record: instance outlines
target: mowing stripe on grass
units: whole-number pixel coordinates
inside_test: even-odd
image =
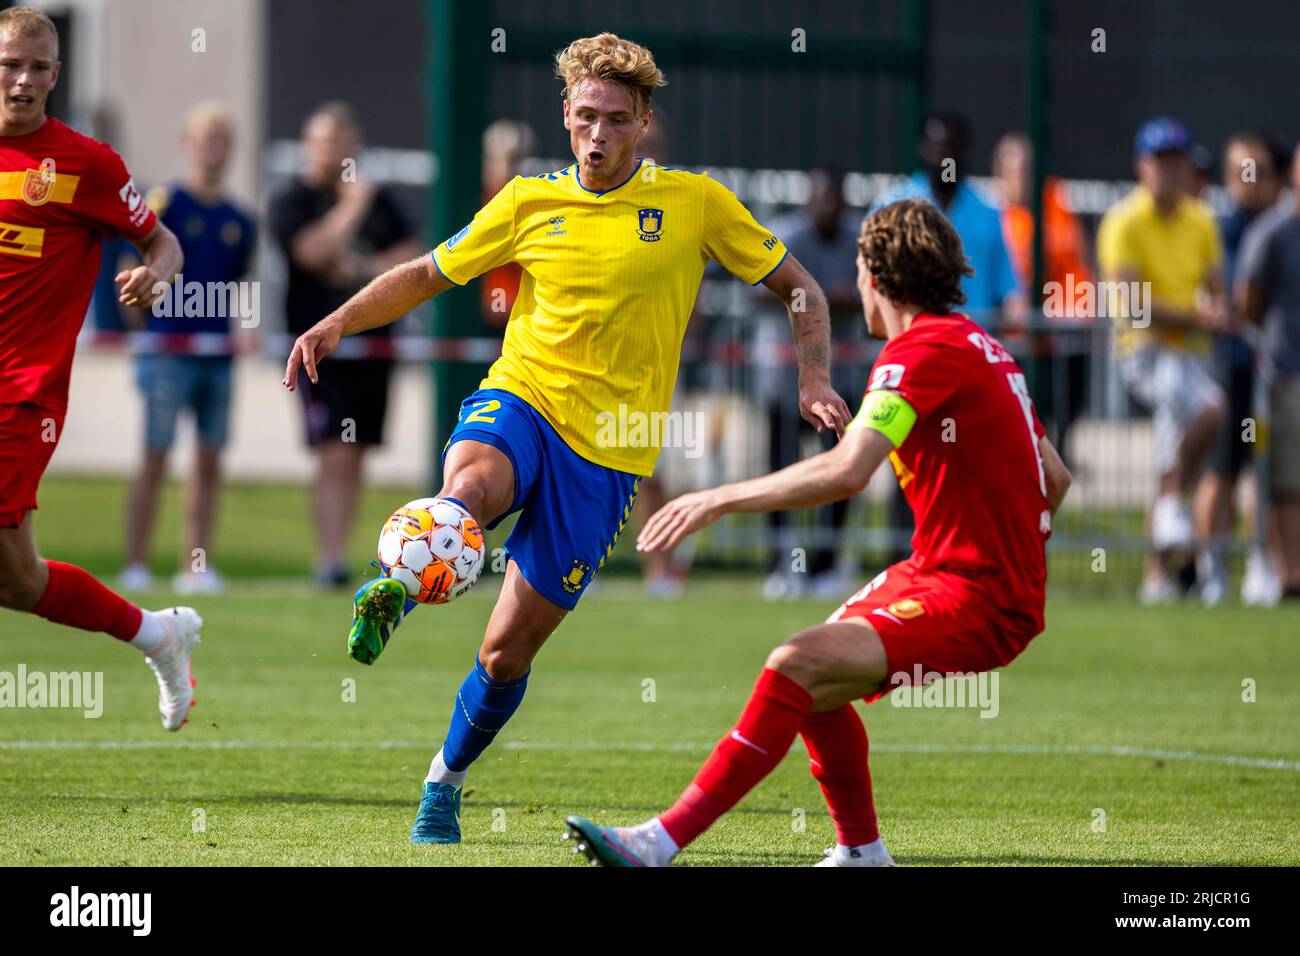
[[[939,744],[917,743],[872,744],[872,752],[947,755],[971,754],[1008,755],[1123,757],[1240,766],[1252,768],[1300,772],[1300,762],[1281,759],[1126,746]],[[320,750],[343,749],[431,749],[430,741],[388,740],[369,741],[269,740],[186,741],[20,741],[0,741],[0,751],[165,750]],[[495,748],[516,751],[562,751],[707,752],[715,745],[711,743],[501,741]],[[803,749],[797,742],[794,749]]]

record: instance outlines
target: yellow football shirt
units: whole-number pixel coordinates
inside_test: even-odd
[[[1198,200],[1183,198],[1172,217],[1161,216],[1148,190],[1139,187],[1105,213],[1098,231],[1098,261],[1103,278],[1113,280],[1121,270],[1136,272],[1142,282],[1150,282],[1150,297],[1183,309],[1193,309],[1198,292],[1223,258],[1217,226],[1209,208]],[[1203,354],[1209,350],[1209,336],[1195,327],[1182,328],[1149,326],[1143,329],[1133,328],[1127,316],[1115,316],[1117,352],[1126,357],[1148,343]]]
[[[751,285],[761,282],[785,259],[785,246],[768,230],[760,226],[732,192],[708,176],[657,165],[644,158],[626,182],[598,193],[580,184],[576,165],[530,178],[515,177],[477,213],[471,223],[432,251],[435,263],[446,278],[459,285],[512,260],[524,271],[506,330],[502,352],[479,387],[503,389],[521,397],[544,416],[573,450],[594,463],[643,476],[652,474],[666,422],[678,370],[681,344],[706,263],[711,259]]]

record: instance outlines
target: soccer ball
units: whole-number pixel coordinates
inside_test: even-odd
[[[378,540],[378,556],[384,574],[403,583],[409,598],[424,604],[444,604],[462,595],[477,581],[484,563],[485,553],[483,533],[476,520],[460,505],[447,499],[433,497],[414,500],[395,511],[385,523]]]

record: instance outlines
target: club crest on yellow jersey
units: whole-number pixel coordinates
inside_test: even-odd
[[[658,241],[662,235],[663,209],[646,208],[638,210],[638,229],[639,237],[642,241],[651,242]]]

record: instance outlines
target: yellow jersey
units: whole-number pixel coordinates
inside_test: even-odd
[[[1136,272],[1141,282],[1150,284],[1150,297],[1183,310],[1195,307],[1197,294],[1224,258],[1217,226],[1210,208],[1198,199],[1182,198],[1172,216],[1162,216],[1149,192],[1140,186],[1106,212],[1098,229],[1098,265],[1104,279],[1112,280],[1123,270]],[[1133,328],[1127,315],[1115,315],[1116,349],[1124,357],[1149,344],[1202,354],[1209,351],[1210,337],[1198,328],[1155,327]]]
[[[630,177],[620,185],[596,193],[580,183],[576,165],[530,178],[515,177],[475,215],[469,224],[432,251],[436,266],[448,280],[459,285],[512,260],[524,270],[504,337],[502,353],[479,386],[517,394],[543,415],[576,453],[599,465],[647,477],[653,472],[677,376],[681,344],[707,261],[713,260],[744,281],[757,285],[779,266],[787,253],[781,241],[759,224],[731,191],[710,177],[640,160]]]

